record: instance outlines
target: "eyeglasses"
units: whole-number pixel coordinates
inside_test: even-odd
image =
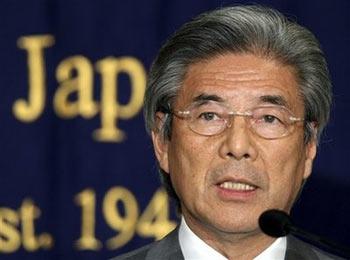
[[[295,117],[293,115],[287,108],[279,106],[264,106],[253,108],[252,110],[244,112],[238,112],[230,111],[228,107],[217,102],[209,101],[202,104],[198,104],[196,103],[191,105],[183,111],[172,111],[174,115],[181,119],[188,120],[188,127],[194,132],[201,135],[208,136],[218,135],[219,134],[232,125],[232,118],[235,116],[240,116],[245,117],[247,124],[252,131],[259,136],[265,139],[276,139],[284,137],[290,134],[294,131],[296,122],[304,121],[304,119]]]

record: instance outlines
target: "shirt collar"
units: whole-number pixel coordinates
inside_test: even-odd
[[[185,260],[211,259],[212,260],[229,260],[207,244],[195,234],[193,232],[188,226],[184,218],[182,218],[179,230],[179,241],[182,252]],[[277,239],[266,249],[253,260],[268,260],[273,259],[280,260],[284,259],[286,251],[286,237],[282,237]]]

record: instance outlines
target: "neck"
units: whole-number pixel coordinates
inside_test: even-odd
[[[208,245],[224,256],[229,259],[241,260],[252,259],[258,255],[271,245],[276,239],[264,235],[258,228],[250,232],[240,233],[220,231],[209,226],[198,222],[188,217],[185,217],[186,223],[193,232]]]

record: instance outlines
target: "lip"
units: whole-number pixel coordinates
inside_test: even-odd
[[[215,185],[219,185],[225,182],[233,182],[246,184],[254,187],[259,188],[259,186],[255,183],[252,181],[245,178],[239,178],[227,176],[225,177],[223,177],[218,180],[217,180]]]
[[[246,202],[255,198],[260,187],[250,181],[245,179],[225,178],[216,183],[215,186],[216,191],[220,199],[224,201]],[[225,182],[233,182],[245,184],[246,184],[251,186],[255,188],[252,190],[235,190],[224,188],[219,185]]]

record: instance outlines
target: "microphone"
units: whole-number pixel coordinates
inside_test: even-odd
[[[310,233],[299,228],[294,225],[293,224],[290,216],[285,212],[277,209],[267,210],[268,211],[263,212],[259,218],[259,225],[261,230],[266,234],[272,237],[280,237],[285,236],[291,233],[321,246],[329,249],[347,257],[350,257],[350,249],[344,246],[337,244],[332,241]]]

